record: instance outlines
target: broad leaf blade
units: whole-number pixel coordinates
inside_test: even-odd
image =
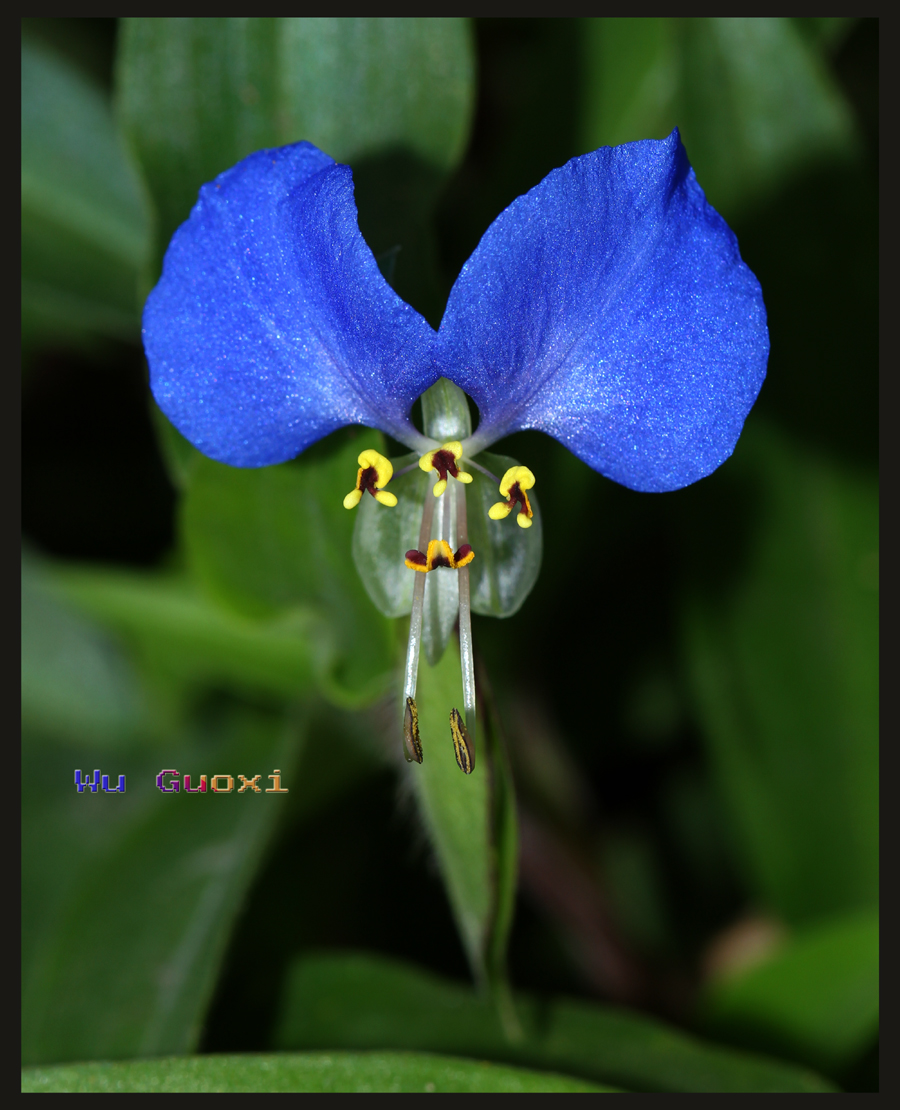
[[[332,630],[339,654],[339,665],[326,685],[329,696],[348,703],[370,700],[384,692],[394,663],[394,638],[388,622],[373,608],[356,573],[351,555],[353,515],[342,507],[342,499],[355,481],[360,440],[353,432],[340,434],[304,453],[297,462],[257,469],[235,469],[200,457],[193,466],[183,507],[184,534],[192,568],[210,595],[235,612],[253,616],[277,616],[297,607],[316,610]]]
[[[70,740],[76,745],[125,746],[142,732],[142,717],[146,708],[139,679],[115,642],[100,628],[67,605],[51,588],[52,577],[33,559],[23,558],[22,572],[21,669],[23,729]]]
[[[697,583],[683,611],[685,656],[701,725],[744,857],[748,882],[759,901],[797,926],[838,911],[876,905],[878,893],[878,544],[877,485],[873,474],[841,468],[818,454],[792,444],[758,418],[748,423],[738,450],[718,484],[701,494],[683,493],[684,549]],[[716,513],[719,542],[729,548],[753,522],[752,541],[732,581],[721,581],[722,566],[733,566],[709,539],[710,529],[688,511],[692,502]],[[705,500],[715,489],[722,502]]]
[[[112,1058],[194,1050],[234,917],[289,794],[243,793],[163,794],[156,790],[155,775],[161,766],[133,758],[108,770],[126,774],[126,794],[76,794],[71,777],[71,754],[43,752],[43,767],[53,769],[51,794],[26,799],[24,870],[33,878],[47,872],[52,882],[57,856],[75,865],[64,897],[34,945],[23,983],[23,1058],[28,1062]],[[266,775],[275,767],[282,769],[287,789],[302,733],[277,718],[236,714],[216,730],[216,743],[170,750],[164,766],[198,775]],[[78,845],[91,838],[92,815],[105,816],[119,808],[127,816],[109,828],[109,842],[81,851]],[[52,836],[45,835],[44,812],[56,818]],[[26,782],[40,782],[41,775],[27,775]],[[65,806],[60,792],[71,796]]]
[[[54,580],[63,597],[101,624],[115,632],[131,648],[146,674],[192,689],[203,685],[227,685],[252,695],[262,691],[293,700],[309,692],[317,678],[330,669],[334,658],[333,640],[326,625],[308,608],[298,607],[270,620],[254,620],[210,603],[187,578],[168,578],[123,571],[116,572],[82,567],[55,568]]]
[[[582,1093],[612,1090],[571,1077],[428,1054],[398,1053],[331,1053],[321,1054],[209,1056],[126,1062],[118,1064],[98,1063],[54,1068],[24,1069],[21,1090],[29,1092],[149,1092],[208,1093],[215,1092],[368,1093],[441,1092],[526,1093],[535,1092]]]
[[[537,1066],[562,1071],[633,1090],[676,1091],[824,1091],[832,1088],[816,1074],[765,1057],[711,1045],[651,1018],[611,1007],[564,999],[538,1001],[522,994],[515,999],[525,1035],[517,1042],[510,1042],[493,1007],[467,986],[438,977],[422,969],[372,954],[320,954],[306,956],[292,965],[275,1042],[283,1049],[349,1048],[430,1050]]]
[[[707,1027],[719,1035],[766,1050],[789,1052],[792,1057],[832,1073],[852,1064],[874,1041],[878,1034],[879,1008],[879,948],[877,911],[864,911],[827,920],[798,933],[768,961],[733,978],[710,985],[704,1004]]]
[[[662,138],[678,125],[692,164],[711,203],[730,219],[742,208],[770,193],[794,173],[822,159],[847,159],[856,153],[852,114],[841,92],[827,70],[816,46],[800,33],[794,21],[784,18],[592,19],[585,24],[590,79],[582,142],[586,150],[650,137]]]
[[[378,152],[398,152],[429,170],[434,178],[430,196],[418,200],[417,208],[433,200],[434,186],[462,155],[472,106],[474,79],[472,51],[466,21],[446,19],[374,19],[150,18],[124,20],[118,72],[119,105],[123,123],[135,146],[160,213],[161,246],[194,206],[199,186],[255,150],[307,139],[339,161],[356,162]]]
[[[89,330],[132,338],[139,327],[137,280],[147,259],[150,243],[150,224],[142,187],[117,134],[108,100],[87,76],[52,51],[25,38],[22,47],[22,188],[23,306],[27,322],[50,329]]]

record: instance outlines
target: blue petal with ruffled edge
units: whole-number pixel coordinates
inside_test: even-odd
[[[411,404],[439,375],[433,359],[434,332],[424,319],[390,289],[358,229],[351,172],[307,142],[253,154],[203,187],[189,218],[175,233],[165,257],[162,277],[145,304],[143,334],[155,400],[174,425],[204,454],[234,466],[257,467],[286,461],[339,426],[358,423],[381,429],[417,450],[423,438],[407,420]]]
[[[469,448],[474,451],[513,431],[532,427],[551,434],[601,474],[635,490],[660,492],[680,488],[709,474],[730,455],[764,379],[769,345],[760,285],[741,259],[734,234],[706,201],[675,129],[666,140],[634,142],[575,158],[510,205],[492,224],[455,282],[439,332],[441,371],[475,399],[482,417]]]

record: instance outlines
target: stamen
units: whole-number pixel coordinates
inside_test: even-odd
[[[408,696],[405,703],[403,728],[404,736],[404,752],[407,762],[416,762],[420,764],[424,761],[418,727],[418,713],[416,703],[413,697]]]
[[[499,484],[500,495],[509,500],[494,504],[489,510],[488,514],[491,519],[498,520],[506,518],[517,503],[521,506],[517,518],[518,525],[524,529],[532,526],[533,513],[526,491],[534,486],[535,480],[533,473],[525,466],[516,466],[507,470]]]
[[[393,477],[393,467],[389,460],[374,450],[369,449],[362,452],[358,458],[359,471],[357,477],[356,488],[347,494],[343,500],[344,507],[348,509],[355,508],[359,503],[364,492],[368,492],[381,504],[392,507],[398,503],[395,495],[382,489]]]
[[[457,540],[461,545],[457,555],[459,570],[457,575],[459,595],[459,630],[464,710],[466,718],[471,755],[469,771],[474,767],[476,723],[476,698],[474,668],[474,656],[471,620],[470,587],[468,564],[470,557],[463,563],[458,558],[465,549],[472,550],[468,543],[466,504],[466,492],[464,486],[457,489]],[[459,753],[456,760],[459,764]]]
[[[475,754],[474,744],[470,734],[457,709],[453,708],[450,714],[450,721],[451,735],[457,764],[464,773],[470,774],[474,768]]]
[[[410,701],[414,702],[422,634],[422,623],[424,603],[425,574],[415,577],[410,618],[410,630],[406,661],[403,696],[404,700],[404,715],[408,710]],[[419,548],[427,547],[431,532],[434,509],[434,498],[426,495],[419,535]],[[434,482],[436,476],[430,475],[430,481]],[[409,566],[409,553],[407,553],[407,566]]]
[[[458,441],[449,441],[441,447],[422,456],[419,461],[419,466],[425,473],[435,469],[438,475],[438,480],[434,488],[434,496],[440,497],[447,487],[448,474],[464,484],[470,483],[473,479],[472,475],[460,470],[457,464],[462,457],[462,444]]]
[[[452,569],[459,569],[467,566],[474,559],[474,552],[470,545],[464,544],[454,553],[449,543],[444,540],[429,540],[426,553],[415,549],[408,550],[405,557],[405,565],[410,569],[426,573],[439,567],[446,567]]]

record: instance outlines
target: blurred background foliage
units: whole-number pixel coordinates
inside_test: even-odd
[[[484,1084],[461,1060],[449,1071],[433,1056],[359,1057],[366,1049],[505,1061],[502,1090],[551,1089],[519,1065],[631,1090],[877,1089],[878,1067],[876,222],[878,34],[876,19],[505,20],[24,19],[22,49],[23,585],[23,1063],[32,1065],[220,1052],[345,1052],[341,1083]],[[186,218],[200,185],[259,147],[307,139],[353,167],[361,228],[376,255],[392,257],[394,287],[436,326],[454,277],[495,215],[559,164],[598,146],[665,136],[676,124],[707,197],[731,224],[766,297],[772,347],[768,378],[732,459],[711,477],[674,495],[638,495],[606,481],[545,436],[522,432],[502,447],[541,476],[544,564],[531,598],[507,621],[474,618],[493,774],[469,794],[459,773],[419,781],[400,758],[395,685],[404,632],[371,606],[351,560],[352,521],[339,505],[363,441],[358,429],[336,434],[285,466],[238,472],[201,458],[154,409],[140,343],[140,313],[172,231]],[[165,797],[153,785],[159,768],[252,775],[281,768],[288,795]],[[128,777],[127,795],[75,794],[73,767]],[[317,1065],[302,1080],[237,1063],[233,1085],[326,1084]],[[165,1065],[123,1064],[125,1082],[164,1082]],[[446,686],[449,653],[423,685]],[[29,1071],[30,1085],[54,1084],[53,1072]],[[107,1082],[84,1068],[69,1084]]]

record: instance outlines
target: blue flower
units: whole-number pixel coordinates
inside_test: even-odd
[[[482,416],[465,454],[473,454],[513,431],[534,427],[554,436],[593,468],[636,491],[676,490],[710,473],[729,456],[764,379],[769,338],[759,283],[740,258],[735,236],[705,199],[675,130],[666,140],[635,142],[574,158],[508,207],[491,226],[456,280],[438,333],[388,286],[357,227],[351,172],[308,143],[254,153],[204,187],[190,217],[172,237],[160,280],[144,307],[143,334],[155,399],[174,425],[206,455],[233,466],[254,467],[287,461],[336,428],[357,423],[380,429],[420,453],[435,445],[410,424],[411,404],[442,375],[473,397]]]
[[[459,765],[468,772],[474,764],[474,685],[469,618],[469,564],[477,555],[467,543],[464,488],[479,453],[510,432],[537,428],[556,438],[595,470],[635,491],[660,492],[680,488],[713,472],[731,453],[764,379],[769,345],[761,291],[726,223],[706,201],[675,129],[666,140],[635,142],[574,158],[508,207],[492,224],[455,282],[438,332],[392,291],[358,229],[350,170],[308,143],[257,152],[203,187],[187,222],[176,231],[144,311],[143,334],[154,397],[174,425],[205,455],[237,467],[258,467],[286,461],[342,425],[363,424],[386,432],[419,455],[436,496],[453,486],[437,539],[432,539],[433,499],[426,496],[418,549],[408,551],[404,566],[416,571],[404,694],[406,755],[421,762],[414,698],[426,573],[443,566],[458,577],[466,723],[454,709],[450,726]],[[413,401],[443,377],[474,398],[481,418],[473,434],[450,431],[440,440],[421,433],[408,419]],[[360,455],[356,488],[344,501],[353,509],[368,491],[389,513],[398,499],[383,488],[394,476],[390,461],[369,449]],[[496,480],[503,498],[488,514],[499,521],[515,507],[525,535],[531,522],[533,473],[517,464]]]

